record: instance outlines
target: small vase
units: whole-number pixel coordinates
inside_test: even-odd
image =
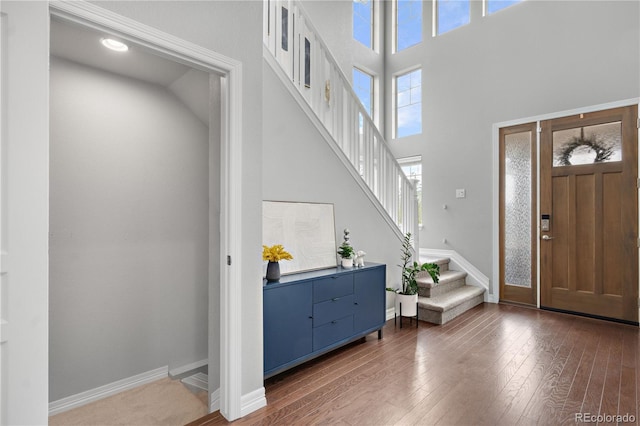
[[[266,273],[266,277],[267,281],[271,282],[279,280],[281,276],[280,267],[278,262],[275,262],[269,261],[267,267]]]
[[[352,268],[353,266],[353,259],[351,258],[342,258],[341,263],[342,267],[345,268]]]

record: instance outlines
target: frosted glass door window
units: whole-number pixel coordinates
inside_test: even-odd
[[[512,286],[531,287],[531,263],[532,255],[531,251],[532,243],[531,239],[532,185],[532,132],[523,132],[505,135],[504,154],[505,159],[504,170],[504,245],[505,283]]]
[[[615,122],[555,131],[553,133],[553,167],[622,161],[621,138],[621,122]]]

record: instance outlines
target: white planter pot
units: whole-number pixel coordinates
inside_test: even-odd
[[[417,314],[417,306],[418,296],[417,294],[413,295],[396,294],[395,305],[395,309],[396,315],[400,316],[401,313],[403,317],[415,317]]]
[[[349,258],[350,259],[342,258],[341,263],[342,267],[345,268],[352,268],[353,266],[353,259]]]

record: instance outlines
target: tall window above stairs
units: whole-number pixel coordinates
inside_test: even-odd
[[[422,133],[422,113],[421,102],[422,98],[421,83],[421,68],[409,72],[395,76],[394,81],[395,103],[395,138],[399,138]]]
[[[524,0],[485,0],[484,3],[485,8],[484,9],[484,14],[485,16],[492,13],[496,12],[512,5],[519,3]]]
[[[422,0],[395,0],[394,5],[395,39],[395,52],[399,52],[409,47],[416,45],[422,41]]]
[[[405,174],[414,184],[416,192],[416,196],[418,201],[418,224],[421,229],[423,225],[422,222],[422,165],[421,156],[411,156],[413,157],[399,158],[397,160],[400,165],[402,170]]]
[[[373,119],[374,78],[373,75],[354,67],[353,70],[353,88],[360,101],[370,117]]]
[[[373,20],[373,15],[374,11],[373,4],[373,0],[353,0],[353,38],[372,50],[373,48],[373,35],[374,31]]]
[[[436,31],[434,35],[439,35],[470,23],[470,0],[434,0],[436,20]]]

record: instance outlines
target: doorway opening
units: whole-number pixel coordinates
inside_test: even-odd
[[[239,336],[232,332],[232,325],[242,313],[238,294],[239,271],[225,266],[222,260],[230,256],[241,257],[241,240],[235,237],[239,227],[242,176],[240,172],[242,143],[241,136],[241,63],[140,24],[102,13],[101,9],[88,5],[78,5],[71,2],[51,4],[51,15],[54,19],[93,30],[104,31],[132,44],[146,49],[151,53],[218,77],[210,80],[218,80],[219,104],[218,111],[211,116],[217,116],[219,121],[218,136],[218,185],[212,185],[209,178],[209,189],[217,188],[218,210],[209,207],[210,216],[208,230],[209,234],[219,233],[216,245],[212,244],[199,254],[204,257],[209,269],[208,332],[208,362],[210,367],[215,366],[219,376],[219,384],[209,383],[209,412],[219,409],[226,418],[233,419],[239,417],[240,407],[240,390],[231,384],[239,382],[240,360],[235,354],[239,349]],[[167,213],[161,209],[156,209],[159,215]],[[185,245],[184,250],[198,251]],[[152,318],[137,318],[146,321],[152,321]],[[123,356],[122,362],[125,366],[127,356]],[[150,295],[149,303],[153,302],[154,295]],[[219,295],[218,300],[212,300],[215,294]],[[189,363],[183,359],[176,363]],[[234,191],[230,190],[232,181]],[[165,268],[172,267],[170,262]],[[165,229],[169,234],[172,229]],[[78,120],[77,125],[83,126]]]

